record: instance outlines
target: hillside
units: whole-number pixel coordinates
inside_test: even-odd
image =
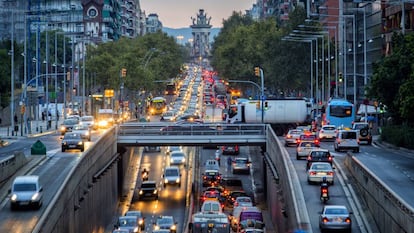
[[[184,37],[181,42],[182,44],[187,43],[190,38],[192,38],[191,28],[190,27],[186,28],[181,28],[175,29],[173,28],[163,27],[163,32],[167,33],[170,36],[177,38],[177,36],[182,36]],[[220,28],[211,28],[210,35],[210,42],[211,44],[214,40],[214,37],[216,37],[220,31],[222,29]]]

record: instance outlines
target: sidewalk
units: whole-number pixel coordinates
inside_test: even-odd
[[[56,120],[51,122],[51,128],[47,129],[47,121],[41,121],[43,120],[35,121],[30,121],[25,128],[24,124],[22,130],[22,124],[19,122],[17,126],[18,131],[13,131],[11,125],[5,126],[0,126],[0,147],[9,145],[9,144],[19,140],[23,140],[29,137],[35,137],[40,136],[45,134],[54,133],[58,130],[64,119],[59,119],[56,126]]]

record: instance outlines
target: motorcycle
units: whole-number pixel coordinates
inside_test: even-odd
[[[149,176],[148,171],[143,171],[142,174],[142,181],[147,181],[148,179],[148,174]]]
[[[329,193],[328,184],[325,179],[321,184],[320,191],[320,198],[323,203],[326,203],[329,199]]]

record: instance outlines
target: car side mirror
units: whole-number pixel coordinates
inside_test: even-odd
[[[43,191],[43,187],[40,187],[39,192],[42,192]]]

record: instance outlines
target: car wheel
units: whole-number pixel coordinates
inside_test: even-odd
[[[82,152],[84,152],[84,147],[83,147],[79,150]]]
[[[11,204],[10,206],[11,210],[16,210],[17,209],[17,205],[12,203]]]

